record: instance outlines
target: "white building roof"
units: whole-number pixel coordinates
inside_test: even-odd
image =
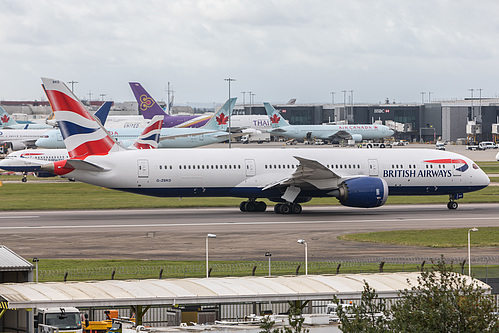
[[[0,245],[0,271],[4,271],[21,270],[25,271],[28,270],[33,270],[33,265],[28,261],[23,258],[8,248]]]
[[[59,307],[89,307],[135,305],[158,305],[227,303],[308,300],[327,300],[335,296],[341,299],[355,299],[360,297],[365,281],[383,298],[397,297],[399,291],[417,284],[418,272],[405,273],[358,274],[261,277],[197,278],[182,279],[118,280],[80,282],[0,284],[0,294],[4,306],[10,308]],[[489,286],[477,280],[481,287],[490,290]]]

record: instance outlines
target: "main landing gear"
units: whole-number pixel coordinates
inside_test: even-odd
[[[27,182],[27,172],[23,172],[22,175],[22,182]]]
[[[261,201],[255,201],[255,199],[251,199],[248,201],[241,202],[239,207],[241,212],[263,212],[266,210],[267,206],[265,202]]]
[[[449,201],[447,205],[448,209],[454,210],[458,208],[458,203],[455,201]]]
[[[294,203],[279,203],[274,206],[274,212],[278,214],[300,214],[302,211],[302,207],[300,204]]]

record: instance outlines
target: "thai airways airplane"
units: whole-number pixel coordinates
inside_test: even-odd
[[[161,134],[158,148],[192,148],[222,142],[227,140],[229,135],[226,131],[227,127],[228,113],[232,111],[237,98],[230,98],[210,120],[203,128],[161,128]],[[40,138],[35,143],[38,148],[59,149],[66,147],[63,139],[64,135],[64,127],[47,133]],[[139,128],[115,128],[107,130],[114,139],[123,142],[128,145],[137,138],[142,130]]]
[[[389,193],[393,195],[449,195],[448,209],[456,209],[458,205],[455,200],[462,197],[463,193],[482,189],[490,183],[489,178],[472,160],[451,152],[421,149],[371,150],[318,148],[314,149],[213,149],[145,150],[129,151],[116,144],[103,127],[93,120],[82,105],[62,81],[42,78],[57,119],[64,128],[63,132],[70,159],[43,165],[42,170],[91,184],[128,192],[161,197],[222,197],[229,196],[249,198],[240,205],[240,211],[264,211],[267,204],[257,198],[267,198],[278,203],[274,209],[276,213],[300,213],[302,209],[300,204],[314,197],[335,197],[345,206],[368,208],[382,206],[386,201]]]
[[[298,139],[298,140],[314,138],[328,141],[349,140],[355,140],[355,142],[360,142],[364,140],[380,139],[391,136],[395,133],[389,127],[382,125],[356,124],[350,125],[290,125],[279,113],[273,106],[268,103],[264,103],[267,114],[270,119],[272,127],[271,133],[291,139]]]
[[[209,120],[212,116],[211,115],[193,116],[189,115],[183,116],[173,116],[169,115],[163,110],[143,87],[137,82],[129,82],[129,84],[139,105],[139,109],[145,119],[151,119],[155,115],[161,115],[165,116],[163,127],[180,127],[184,128],[189,127],[203,127]]]
[[[8,114],[4,108],[0,106],[0,124],[2,128],[7,129],[47,129],[52,128],[54,127],[46,124],[33,123],[31,122],[22,124],[13,119],[10,114]]]
[[[28,150],[17,151],[10,153],[4,159],[0,161],[0,169],[16,172],[22,172],[23,175],[22,182],[27,182],[27,172],[33,172],[36,177],[52,177],[56,174],[41,171],[41,166],[52,162],[68,159],[69,157],[67,149],[26,149]],[[129,149],[157,149],[159,141],[163,118],[162,116],[154,116],[138,138],[130,146],[123,145]]]

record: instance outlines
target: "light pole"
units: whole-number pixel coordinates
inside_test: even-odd
[[[334,98],[335,92],[330,92],[330,93],[332,97],[332,105],[334,105]]]
[[[104,97],[108,94],[101,94],[100,93],[101,101],[104,101]]]
[[[471,264],[470,247],[470,232],[472,231],[474,232],[479,230],[475,227],[468,230],[468,258],[469,274],[470,278],[471,276]]]
[[[268,275],[270,278],[271,274],[271,256],[272,256],[271,252],[267,252],[266,251],[265,256],[268,257]]]
[[[421,92],[421,99],[422,103],[420,104],[424,105],[424,94],[425,96],[426,92]]]
[[[299,239],[297,242],[305,245],[305,275],[308,275],[308,246],[305,240],[303,239]]]
[[[208,239],[211,238],[216,238],[216,235],[214,234],[207,234],[206,237],[206,276],[208,279],[209,275],[209,267],[208,250]]]
[[[38,283],[38,265],[39,259],[35,257],[32,261],[35,263],[36,280],[36,283]]]
[[[231,148],[231,143],[232,139],[231,132],[231,116],[232,110],[229,110],[229,148]],[[231,92],[230,88],[231,86],[231,82],[236,81],[235,79],[228,77],[230,78],[223,79],[228,82],[228,97],[230,100],[231,96]]]
[[[243,95],[243,114],[245,114],[245,96],[247,92],[244,91],[240,93],[244,94]]]

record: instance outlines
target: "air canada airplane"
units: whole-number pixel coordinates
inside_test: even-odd
[[[295,139],[299,140],[315,138],[327,141],[352,140],[356,142],[360,142],[364,140],[382,139],[393,135],[394,131],[387,126],[374,124],[330,125],[290,125],[270,103],[264,103],[267,114],[271,122],[272,130],[268,131],[273,134],[291,139]]]
[[[64,160],[69,158],[67,149],[28,149],[20,151],[16,151],[9,154],[2,160],[0,160],[0,169],[16,172],[22,172],[23,175],[22,182],[27,182],[27,172],[33,172],[36,177],[51,177],[56,175],[54,174],[41,171],[41,166],[55,161]],[[129,146],[125,145],[128,149],[157,149],[163,120],[163,116],[154,116],[138,138]]]
[[[292,213],[297,214],[302,211],[301,203],[309,201],[314,197],[335,197],[345,206],[367,208],[382,206],[386,201],[389,193],[393,195],[449,195],[448,209],[457,209],[457,200],[465,193],[482,189],[490,183],[489,178],[472,160],[452,152],[420,149],[372,150],[315,148],[248,149],[203,149],[125,150],[110,137],[101,125],[95,122],[78,100],[61,80],[42,78],[47,94],[63,132],[69,155],[68,159],[44,165],[42,170],[95,185],[128,192],[160,197],[224,197],[228,196],[249,198],[240,205],[240,211],[265,211],[266,204],[258,198],[266,198],[278,203],[274,208],[275,213],[287,214]]]
[[[9,113],[6,112],[4,108],[0,106],[0,124],[2,128],[7,129],[45,129],[52,128],[54,127],[46,124],[35,123],[31,122],[23,123],[19,123],[14,119],[12,117]]]

